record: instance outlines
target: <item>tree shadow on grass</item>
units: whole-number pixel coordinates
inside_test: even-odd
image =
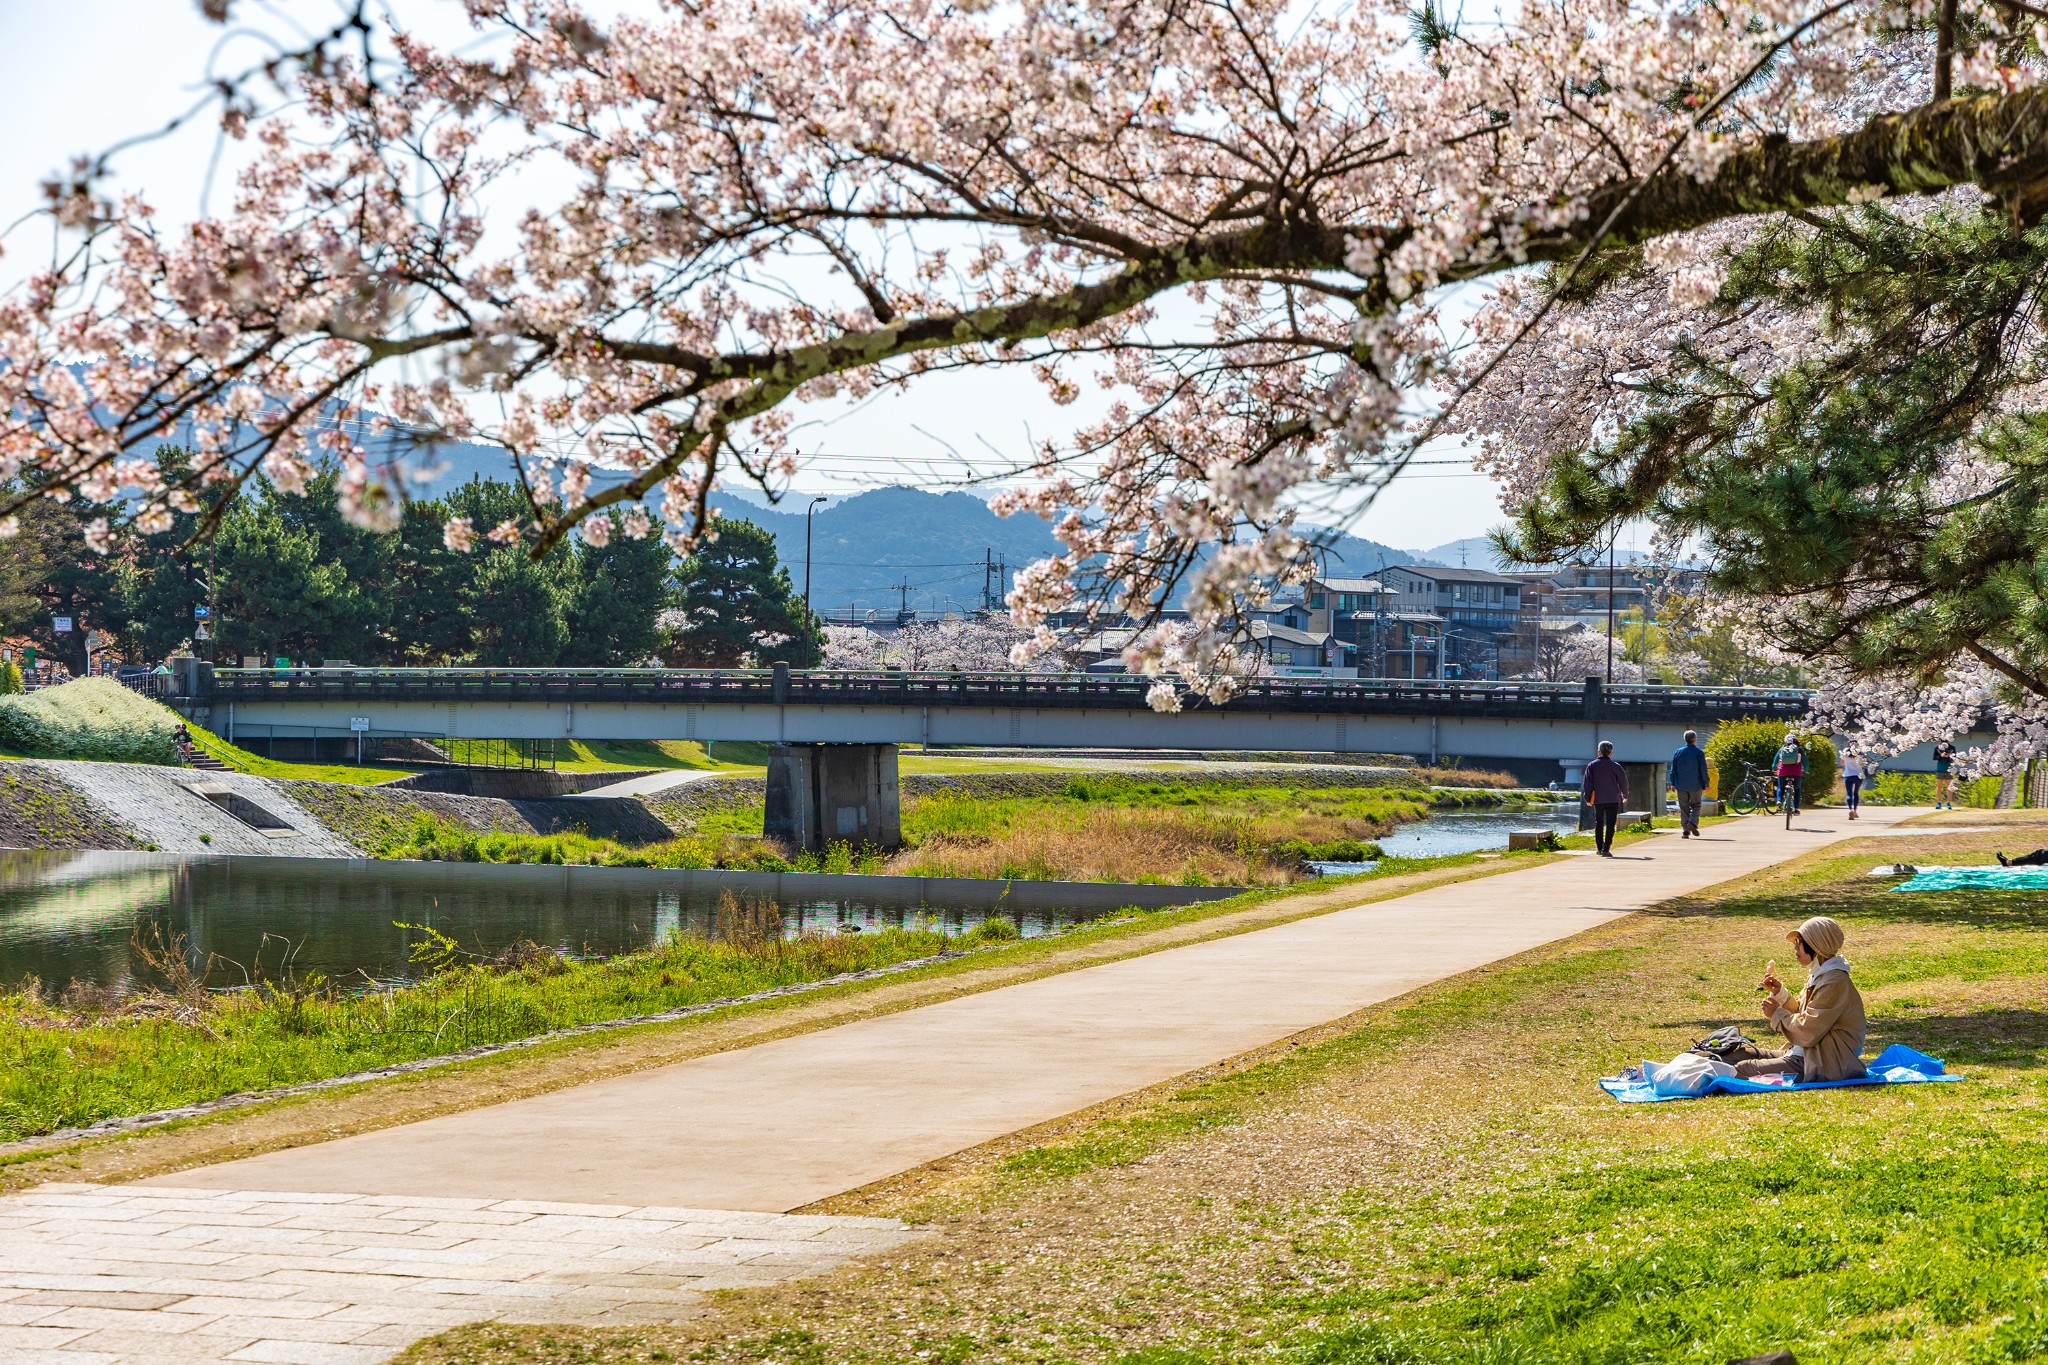
[[[1890,922],[1978,929],[2048,930],[2048,898],[2037,890],[1970,888],[1938,892],[1901,893],[1891,890],[1891,883],[1860,884],[1824,883],[1786,887],[1750,896],[1722,899],[1684,898],[1639,912],[1644,918],[1681,919],[1737,918],[1783,920],[1788,930],[1809,917],[1825,915],[1849,921],[1878,919]]]

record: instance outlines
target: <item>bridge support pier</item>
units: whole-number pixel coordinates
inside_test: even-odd
[[[767,766],[764,834],[800,850],[823,851],[831,842],[890,849],[901,845],[898,745],[803,743],[771,745]]]

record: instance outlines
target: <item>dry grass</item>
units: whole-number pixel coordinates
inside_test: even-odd
[[[1423,766],[1414,770],[1419,780],[1430,786],[1497,789],[1501,790],[1522,788],[1525,784],[1506,771],[1473,769],[1460,767],[1433,767]]]
[[[941,832],[927,835],[918,847],[900,852],[884,864],[885,872],[943,876],[1134,882],[1162,880],[1185,884],[1281,885],[1296,879],[1293,870],[1268,863],[1257,851],[1260,846],[1247,821],[1242,828],[1225,827],[1178,810],[1096,809],[1059,813],[1035,828],[1014,828],[997,833]]]

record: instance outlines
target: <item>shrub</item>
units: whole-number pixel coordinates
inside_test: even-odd
[[[26,692],[25,685],[19,665],[11,659],[0,661],[0,696],[9,695],[20,695]]]
[[[175,765],[180,761],[174,740],[179,721],[174,712],[107,678],[84,678],[32,694],[0,696],[0,746],[51,758]]]
[[[1703,745],[1713,774],[1715,795],[1724,795],[1740,781],[1745,763],[1767,773],[1774,767],[1773,759],[1789,730],[1799,734],[1807,754],[1803,791],[1808,802],[1822,801],[1833,791],[1839,766],[1836,749],[1830,738],[1781,721],[1747,718],[1721,723]]]

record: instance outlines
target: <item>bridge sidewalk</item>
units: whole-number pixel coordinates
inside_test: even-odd
[[[1722,824],[1697,841],[1668,836],[1638,842],[1613,861],[1581,856],[1103,965],[496,1106],[182,1173],[161,1183],[185,1187],[786,1211],[1258,1047],[1423,986],[1849,837],[1876,833],[1914,811],[1871,807],[1858,825],[1836,810],[1809,812],[1792,832],[1766,816]]]

